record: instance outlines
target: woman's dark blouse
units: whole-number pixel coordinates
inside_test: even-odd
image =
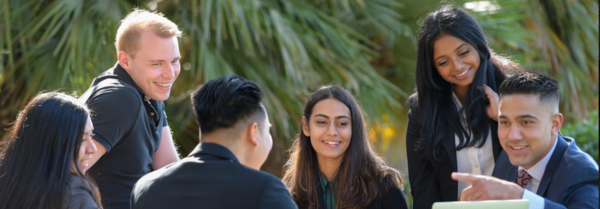
[[[93,191],[91,184],[86,180],[76,175],[72,175],[70,180],[68,183],[68,187],[67,196],[63,202],[63,208],[68,209],[96,209],[100,208],[94,200],[92,191]]]
[[[402,188],[395,188],[390,185],[386,187],[380,185],[377,198],[373,203],[364,208],[369,209],[406,209],[408,208],[407,204],[406,199],[402,191]],[[318,208],[321,209],[325,208],[325,202],[323,198],[323,190],[319,182],[317,191],[317,195],[319,198],[319,204]],[[302,203],[297,202],[299,209],[308,209],[308,202]]]

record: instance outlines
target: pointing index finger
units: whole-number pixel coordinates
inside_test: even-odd
[[[483,178],[478,176],[466,173],[453,172],[451,177],[455,180],[460,181],[466,182],[472,185],[476,183]]]

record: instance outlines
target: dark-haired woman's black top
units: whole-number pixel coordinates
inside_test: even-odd
[[[444,145],[442,159],[438,162],[429,157],[425,156],[425,151],[417,148],[418,141],[421,140],[422,119],[419,113],[415,95],[413,95],[407,100],[410,106],[410,110],[408,114],[408,121],[406,137],[406,146],[409,174],[409,178],[411,193],[413,197],[413,209],[431,209],[434,202],[449,201],[457,201],[458,187],[458,182],[451,178],[451,173],[457,171],[457,163],[455,139],[455,134],[450,131],[444,136],[443,147]],[[492,125],[491,132],[494,160],[495,161],[502,149],[498,140],[497,127],[497,121],[489,119]]]
[[[407,204],[406,199],[401,189],[402,188],[395,188],[390,185],[386,187],[382,186],[379,187],[378,195],[375,201],[366,207],[364,209],[406,209],[408,208]],[[321,209],[327,208],[325,206],[325,202],[323,198],[323,192],[322,187],[319,182],[318,188],[316,192],[319,199],[319,203],[318,208]],[[299,209],[308,209],[309,207],[308,203],[304,204],[299,204],[297,202]]]
[[[96,209],[100,208],[94,200],[93,193],[93,189],[90,183],[86,180],[76,175],[72,175],[70,180],[68,183],[68,188],[67,195],[63,203],[63,209]]]

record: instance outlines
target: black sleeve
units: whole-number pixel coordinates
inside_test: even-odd
[[[261,190],[260,194],[260,198],[258,208],[263,209],[297,209],[298,207],[292,199],[289,191],[281,181],[277,177],[272,176],[265,184]]]
[[[406,199],[401,189],[402,188],[391,188],[382,198],[382,209],[408,209],[408,205],[407,204]]]
[[[406,148],[409,174],[409,178],[411,193],[413,197],[413,208],[431,208],[434,202],[441,201],[441,195],[439,189],[439,183],[434,174],[433,170],[433,166],[430,161],[425,159],[425,151],[416,148],[417,143],[420,139],[421,129],[420,117],[416,108],[411,107],[411,109],[408,114],[408,122],[406,136]]]
[[[146,189],[147,188],[144,188],[146,184],[144,178],[142,178],[135,184],[132,190],[130,198],[130,207],[131,209],[135,209],[147,207],[143,203],[145,202],[141,200],[142,198],[142,194],[145,193]]]
[[[119,142],[133,127],[140,111],[140,95],[132,90],[124,87],[107,87],[97,90],[94,95],[87,100],[87,104],[91,112],[91,119],[94,126],[94,134],[93,139],[104,146],[108,153],[113,146]]]

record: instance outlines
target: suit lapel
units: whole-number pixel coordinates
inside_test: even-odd
[[[501,151],[501,152],[498,156],[498,161],[497,159],[495,165],[494,170],[492,176],[508,181],[510,181],[516,183],[517,181],[517,173],[518,167],[511,164],[507,154],[503,151]]]
[[[544,174],[540,182],[540,184],[537,191],[537,194],[543,197],[553,176],[562,159],[563,156],[569,145],[567,144],[563,138],[559,135],[557,138],[557,142],[556,147],[545,169]]]
[[[452,163],[455,172],[456,170],[457,172],[457,158],[456,154],[455,135],[451,132],[453,131],[447,131],[447,133],[443,143],[449,158]]]
[[[518,167],[511,164],[511,165],[512,166],[505,170],[508,172],[507,179],[511,181],[512,182],[517,183],[518,171]],[[510,165],[510,160],[509,163]]]
[[[457,170],[457,161],[455,140],[455,136],[452,131],[448,131],[444,139],[443,144],[447,153],[447,157],[449,158],[451,162],[453,167],[453,171],[447,171],[449,177],[449,173],[456,172]],[[448,191],[450,196],[452,197],[456,197],[457,195],[458,182],[451,179],[450,180],[450,181],[454,181],[449,183],[454,185],[453,186],[454,190],[450,191]],[[445,181],[443,177],[441,181]],[[441,172],[444,173],[446,172]]]

